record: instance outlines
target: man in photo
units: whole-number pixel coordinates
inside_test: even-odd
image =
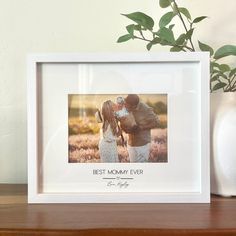
[[[140,101],[138,94],[129,94],[125,99],[125,104],[128,111],[132,113],[136,121],[136,125],[132,127],[129,131],[125,130],[128,134],[128,150],[130,162],[148,162],[150,152],[151,142],[151,129],[157,128],[158,124],[159,124],[159,120],[157,116],[153,111],[153,109],[146,104]]]

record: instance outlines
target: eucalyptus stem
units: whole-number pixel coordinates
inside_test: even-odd
[[[141,30],[139,32],[141,36],[143,39],[143,40],[147,40],[146,39],[143,34]]]
[[[142,37],[134,36],[134,38],[139,39],[144,41],[151,42],[153,40],[146,39],[141,33]]]
[[[187,26],[186,25],[180,12],[177,4],[175,0],[173,0],[173,2],[175,5],[175,7],[177,11],[179,17],[185,29],[186,33],[188,32]],[[191,37],[190,38],[189,40],[192,48],[191,47],[191,51],[195,51],[194,45],[193,45]]]
[[[184,48],[189,49],[187,50],[193,51],[192,48],[188,47],[189,46],[184,46]]]

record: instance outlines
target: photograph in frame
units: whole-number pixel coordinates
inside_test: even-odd
[[[70,94],[68,97],[68,132],[69,136],[68,141],[69,159],[69,163],[148,163],[168,162],[167,133],[167,94],[106,94],[98,95]]]

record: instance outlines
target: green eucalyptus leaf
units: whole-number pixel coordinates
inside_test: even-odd
[[[162,39],[160,43],[160,45],[165,46],[173,46],[174,44],[167,41],[163,39]]]
[[[226,75],[222,72],[220,71],[219,73],[220,77],[221,77],[227,80],[228,79]]]
[[[219,75],[217,75],[213,76],[210,80],[212,82],[217,81],[219,79]]]
[[[160,28],[164,27],[170,23],[174,16],[175,16],[173,12],[168,12],[165,14],[160,18],[159,25]]]
[[[185,34],[181,34],[176,41],[177,46],[178,45],[182,45],[185,41],[186,39],[186,35]]]
[[[150,50],[153,45],[151,42],[147,44],[146,47],[149,52]]]
[[[171,24],[170,26],[169,24],[169,29],[172,30],[175,25],[176,24]]]
[[[221,71],[214,69],[213,69],[211,73],[213,74],[217,74],[221,73]]]
[[[145,28],[143,29],[147,29],[152,30],[154,25],[154,20],[149,16],[141,12],[133,12],[135,13],[125,14],[121,14],[123,15],[135,22],[139,25],[143,27]]]
[[[218,63],[214,62],[210,62],[210,65],[211,63],[212,67],[217,67],[218,69],[220,65]]]
[[[166,8],[171,5],[171,0],[159,0],[159,4],[161,8]]]
[[[215,67],[216,69],[216,67],[219,68],[219,64],[215,62],[210,62],[210,73],[213,73]]]
[[[212,49],[210,46],[199,41],[198,40],[199,47],[201,51],[209,51],[210,52],[210,56],[212,56],[214,53],[213,47]]]
[[[210,62],[210,74],[211,74],[214,68],[212,64]]]
[[[220,83],[215,84],[212,90],[214,91],[225,87],[227,84],[222,82],[218,82]]]
[[[132,37],[133,36],[129,34],[125,34],[127,35],[124,35],[118,38],[117,43],[120,43],[125,42],[131,39]]]
[[[132,24],[127,26],[126,27],[126,28],[129,34],[133,36],[134,34],[134,26],[136,25]]]
[[[233,55],[234,56],[236,56],[236,46],[234,45],[226,45],[218,49],[215,53],[214,58],[216,59],[220,59],[220,58]]]
[[[175,41],[173,31],[167,28],[164,27],[160,29],[157,33],[157,34],[160,38],[161,39],[163,44],[161,45],[167,45],[171,44],[169,45],[175,44]],[[170,44],[167,44],[168,43]]]
[[[139,31],[143,30],[141,29],[143,28],[139,25],[134,25],[134,30]]]
[[[220,70],[216,70],[214,68],[211,72],[212,77],[214,74],[214,76],[217,75],[220,77],[221,77],[227,80],[228,79],[226,74],[223,74],[225,73]]]
[[[178,8],[180,12],[184,15],[185,15],[185,17],[191,20],[191,16],[189,12],[186,8],[180,7],[182,8]]]
[[[235,68],[231,70],[229,74],[229,77],[233,77],[236,73],[236,68]]]
[[[194,28],[190,29],[186,34],[186,39],[191,39],[194,29]]]
[[[134,31],[141,31],[142,29],[140,25],[131,24],[131,25],[126,26],[126,28],[129,34],[134,35]]]
[[[219,68],[223,73],[231,70],[231,68],[226,64],[222,64],[218,66],[220,67]]]
[[[197,23],[205,19],[206,18],[208,17],[206,16],[202,16],[195,18],[192,23]]]
[[[161,43],[161,39],[159,37],[155,37],[153,40],[146,45],[147,50],[149,51],[153,45]]]
[[[175,46],[169,49],[171,50],[169,51],[173,52],[177,52],[182,51],[182,47]]]
[[[158,37],[157,37],[153,39],[152,42],[153,44],[157,44],[161,42],[161,39]]]

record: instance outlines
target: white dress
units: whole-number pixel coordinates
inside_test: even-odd
[[[108,125],[107,130],[103,133],[101,129],[101,137],[99,143],[99,150],[101,162],[109,162],[113,163],[115,162],[119,162],[117,146],[116,140],[117,136],[113,135],[110,125]]]

